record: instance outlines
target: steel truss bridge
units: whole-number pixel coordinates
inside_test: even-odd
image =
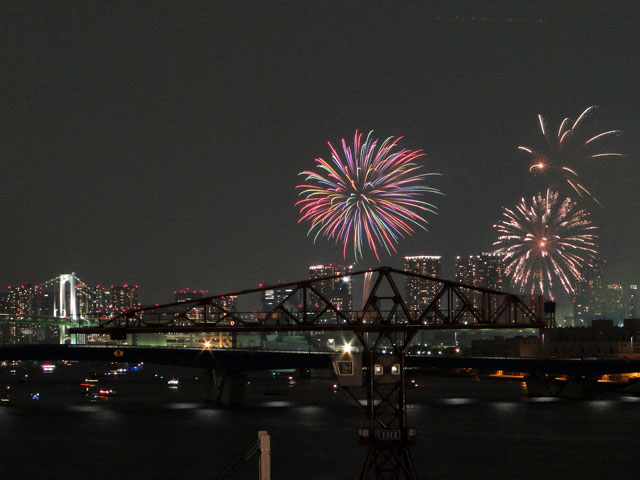
[[[415,431],[407,423],[405,376],[406,352],[419,331],[437,329],[475,329],[545,328],[543,297],[537,297],[532,305],[525,303],[520,296],[386,267],[350,273],[351,281],[361,280],[365,287],[362,309],[347,311],[341,297],[336,297],[326,288],[345,277],[331,276],[235,292],[179,303],[173,303],[131,310],[102,321],[98,325],[69,329],[70,333],[107,334],[114,340],[125,340],[128,334],[163,333],[283,332],[351,332],[358,343],[334,359],[334,368],[343,388],[362,406],[368,421],[368,427],[360,430],[359,437],[369,448],[359,479],[418,479],[408,447],[415,442]],[[247,319],[225,307],[225,297],[249,298],[271,289],[286,289],[289,293],[271,309]],[[407,285],[419,290],[428,301],[417,305],[401,293]],[[367,401],[363,404],[357,398],[364,389]]]

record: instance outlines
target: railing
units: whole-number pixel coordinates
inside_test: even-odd
[[[258,431],[258,439],[253,440],[246,445],[239,454],[234,457],[225,468],[214,477],[214,480],[227,480],[234,479],[243,465],[247,463],[260,454],[259,480],[270,480],[270,437],[266,431]]]

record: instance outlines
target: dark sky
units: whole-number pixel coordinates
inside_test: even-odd
[[[439,216],[430,218],[430,229],[400,243],[397,256],[382,258],[382,264],[400,265],[400,255],[442,254],[446,277],[452,275],[453,256],[490,250],[502,206],[511,206],[545,187],[544,181],[528,174],[528,159],[516,147],[540,141],[536,114],[541,113],[555,126],[565,115],[574,118],[588,105],[599,105],[596,128],[624,130],[616,145],[627,157],[598,161],[583,174],[604,206],[587,205],[600,229],[601,254],[609,261],[608,279],[640,283],[639,149],[640,127],[640,44],[637,33],[640,1],[459,2],[448,0],[440,2],[86,2],[1,2],[0,16],[0,284],[41,281],[72,270],[88,283],[139,283],[144,302],[167,301],[175,288],[203,288],[218,293],[282,279],[304,279],[309,264],[341,261],[341,249],[325,239],[314,244],[297,220],[295,185],[300,171],[314,167],[314,158],[328,155],[326,141],[352,136],[355,129],[383,136],[404,136],[402,146],[426,151],[425,170],[444,174],[429,181],[446,195],[430,199],[439,206]],[[360,266],[379,264],[369,255]]]

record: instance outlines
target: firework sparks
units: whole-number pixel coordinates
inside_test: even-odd
[[[545,195],[539,194],[533,197],[530,206],[523,198],[514,209],[504,208],[501,221],[495,227],[499,235],[495,244],[496,252],[504,255],[505,272],[522,291],[551,295],[554,279],[558,279],[564,290],[573,294],[576,281],[583,279],[581,272],[587,261],[596,255],[596,237],[593,231],[597,228],[590,223],[588,211],[576,208],[576,203],[567,197],[562,202],[558,202],[558,193],[548,190]]]
[[[602,151],[601,142],[608,137],[620,134],[620,130],[611,130],[593,135],[584,135],[582,126],[584,122],[597,107],[589,106],[573,123],[569,118],[565,118],[561,123],[556,134],[549,129],[542,115],[538,115],[540,130],[545,139],[545,148],[538,150],[525,146],[518,146],[519,149],[529,154],[531,158],[530,172],[541,173],[559,174],[568,185],[581,197],[585,195],[599,203],[582,181],[578,179],[577,166],[586,160],[595,158],[624,156],[620,153]]]
[[[300,222],[307,221],[311,224],[309,234],[315,233],[314,242],[320,235],[330,238],[343,245],[343,255],[346,259],[347,246],[352,245],[355,259],[362,258],[363,245],[367,245],[379,261],[380,247],[384,247],[389,254],[396,251],[395,246],[399,240],[414,233],[414,227],[425,229],[426,222],[425,213],[436,213],[436,207],[421,200],[424,193],[441,193],[436,189],[423,185],[424,178],[433,173],[420,173],[421,167],[414,161],[425,155],[422,151],[413,151],[399,148],[398,143],[402,137],[395,139],[391,137],[381,141],[373,137],[371,131],[363,142],[363,135],[356,130],[352,147],[342,138],[342,154],[328,141],[332,161],[316,158],[317,172],[305,171],[299,174],[306,177],[306,183],[297,186],[303,198],[296,203],[300,210]]]

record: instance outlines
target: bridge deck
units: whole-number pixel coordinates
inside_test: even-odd
[[[40,345],[13,346],[0,346],[0,360],[58,360],[142,362],[174,365],[206,369],[219,369],[237,371],[250,371],[292,368],[331,368],[331,352],[306,352],[227,349],[209,350],[190,348],[126,347],[119,347],[125,352],[121,358],[115,358],[114,353],[117,347],[110,346]],[[451,369],[466,368],[490,370],[503,370],[530,373],[549,373],[588,376],[598,376],[606,374],[640,372],[640,359],[586,358],[587,359],[541,357],[537,358],[444,356],[406,356],[406,366],[410,368],[432,368]]]

